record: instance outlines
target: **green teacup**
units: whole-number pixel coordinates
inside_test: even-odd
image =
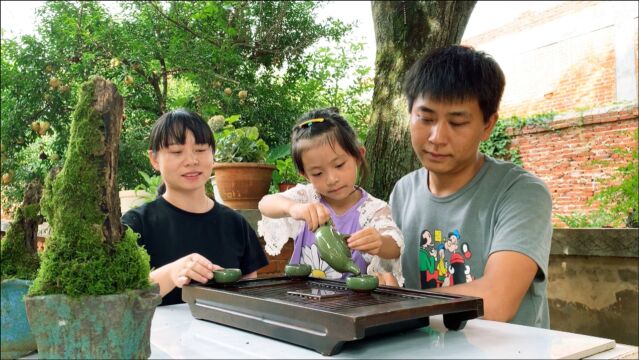
[[[346,286],[350,289],[356,291],[371,291],[377,288],[379,283],[378,278],[372,275],[360,275],[358,276],[351,276],[346,279]]]
[[[227,268],[213,271],[214,275],[214,280],[218,283],[231,283],[237,281],[241,278],[242,274],[241,270],[237,268]]]
[[[305,277],[309,276],[312,270],[311,266],[307,264],[287,264],[285,267],[285,275],[288,277]]]

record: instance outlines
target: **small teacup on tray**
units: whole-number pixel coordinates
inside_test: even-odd
[[[288,277],[298,278],[307,277],[309,276],[312,270],[311,266],[307,264],[287,264],[285,267],[285,275]]]
[[[353,276],[346,278],[346,284],[347,288],[354,291],[364,292],[368,292],[372,291],[377,288],[379,284],[379,280],[376,276],[363,274],[364,275]]]
[[[237,268],[225,268],[227,269],[213,270],[214,276],[213,280],[218,283],[225,284],[232,283],[237,281],[241,278],[242,274],[241,270]]]

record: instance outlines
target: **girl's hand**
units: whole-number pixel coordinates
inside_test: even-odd
[[[177,260],[172,263],[171,278],[175,286],[182,288],[183,286],[188,284],[193,280],[203,283],[207,282],[213,278],[213,270],[221,269],[221,267],[212,263],[203,256],[196,253],[193,253]]]
[[[348,247],[353,250],[357,250],[374,255],[378,254],[383,244],[383,240],[381,235],[377,229],[373,228],[366,228],[352,234],[347,240]]]
[[[315,231],[320,226],[326,223],[330,218],[329,210],[321,203],[295,203],[288,210],[290,216],[295,219],[305,221],[311,231]]]

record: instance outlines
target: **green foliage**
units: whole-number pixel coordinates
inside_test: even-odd
[[[38,36],[24,36],[17,39],[2,38],[2,111],[1,116],[2,174],[11,174],[11,182],[2,187],[4,209],[20,200],[27,181],[34,177],[43,178],[48,170],[63,163],[70,132],[71,113],[80,84],[91,75],[99,75],[113,82],[125,98],[125,115],[120,144],[120,157],[118,177],[119,188],[132,188],[143,181],[138,171],[152,172],[146,154],[151,126],[162,113],[177,107],[186,107],[208,117],[215,114],[240,114],[242,120],[238,127],[256,127],[266,143],[273,147],[289,142],[290,130],[296,118],[315,107],[337,106],[361,135],[366,133],[372,84],[369,70],[361,65],[362,45],[343,42],[351,27],[333,19],[320,22],[314,14],[323,2],[267,2],[257,1],[235,2],[155,2],[118,2],[120,13],[113,15],[106,10],[102,2],[65,2],[46,2],[38,14]],[[30,124],[35,121],[47,121],[51,126],[43,136],[31,130]],[[330,44],[320,49],[313,48],[321,39]]]
[[[140,289],[149,286],[149,257],[145,250],[137,246],[137,235],[127,228],[121,239],[105,241],[102,228],[107,217],[102,208],[102,197],[104,192],[105,180],[102,158],[105,149],[102,118],[92,108],[94,89],[94,81],[88,81],[81,86],[78,101],[71,125],[70,137],[63,168],[55,178],[48,176],[41,205],[42,210],[52,229],[38,274],[29,292],[31,296],[51,294],[63,294],[75,297],[82,295],[101,295],[119,293],[129,289]]]
[[[238,114],[225,119],[225,126],[219,131],[214,133],[216,144],[215,159],[219,162],[265,162],[269,149],[268,145],[259,136],[259,131],[256,126],[235,128],[234,123],[240,118]]]
[[[480,150],[481,152],[494,158],[510,161],[520,166],[522,165],[519,150],[510,148],[511,138],[507,131],[507,125],[502,121],[497,121],[489,139],[480,143]]]
[[[295,184],[298,183],[302,183],[306,181],[304,177],[300,175],[298,171],[293,162],[292,158],[290,156],[282,160],[276,160],[276,164],[277,172],[279,179],[278,183],[291,183]]]
[[[557,112],[551,111],[550,112],[535,114],[522,117],[515,115],[511,117],[500,120],[502,122],[508,127],[519,130],[527,126],[549,128],[549,124],[554,118]]]
[[[140,176],[144,179],[143,183],[137,185],[134,189],[136,191],[136,195],[138,195],[137,191],[143,191],[147,194],[143,194],[142,197],[146,203],[154,200],[156,198],[157,194],[158,187],[162,184],[162,180],[161,176],[157,175],[149,175],[143,171],[139,171]]]
[[[568,216],[556,215],[560,220],[570,227],[620,227],[624,226],[631,227],[638,227],[639,221],[639,185],[638,152],[637,147],[629,147],[623,148],[617,147],[611,150],[622,158],[630,157],[630,161],[616,168],[613,177],[599,181],[606,187],[601,191],[596,193],[586,204],[591,205],[595,202],[599,203],[597,210],[587,215],[580,213],[574,213]],[[639,137],[637,128],[633,136],[636,143]],[[610,162],[604,160],[604,165]]]

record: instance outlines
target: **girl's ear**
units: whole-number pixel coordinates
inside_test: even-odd
[[[153,168],[157,171],[159,171],[159,162],[157,161],[156,154],[154,154],[152,150],[148,150],[147,153],[151,164]]]
[[[360,146],[359,149],[360,155],[361,153],[362,158],[365,158],[366,150],[363,146]]]

